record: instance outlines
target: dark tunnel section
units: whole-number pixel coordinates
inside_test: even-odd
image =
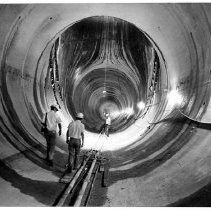
[[[104,199],[94,199],[94,206],[98,201],[101,206],[129,205],[134,204],[148,206],[185,206],[210,205],[209,199],[210,183],[210,123],[199,123],[203,116],[210,113],[210,61],[211,49],[207,44],[210,40],[210,15],[206,16],[211,8],[200,5],[151,5],[131,5],[115,10],[121,13],[110,12],[116,5],[98,7],[101,14],[112,16],[94,16],[97,5],[90,6],[89,10],[86,5],[78,5],[79,13],[74,6],[60,5],[34,5],[26,13],[8,7],[9,17],[3,9],[1,14],[2,20],[8,20],[7,24],[1,26],[2,57],[1,70],[1,115],[0,119],[1,151],[1,176],[4,180],[1,185],[5,188],[5,197],[18,198],[17,203],[27,203],[33,197],[39,202],[31,205],[43,204],[50,205],[43,200],[50,195],[46,192],[57,186],[57,177],[66,162],[68,153],[65,141],[65,129],[56,147],[55,162],[56,167],[52,170],[45,163],[46,146],[44,137],[40,130],[42,117],[51,104],[56,102],[61,108],[61,113],[64,117],[64,124],[71,121],[68,114],[74,118],[77,111],[85,113],[84,122],[87,130],[94,133],[86,132],[87,149],[92,148],[92,140],[99,139],[97,134],[104,120],[104,113],[109,112],[112,117],[111,132],[119,134],[110,136],[107,146],[102,153],[111,160],[109,189],[101,188],[96,192]],[[173,90],[182,96],[182,103],[172,108],[168,107],[168,94]],[[145,106],[142,110],[136,105],[140,102],[144,102]],[[122,193],[119,202],[114,196],[118,193]],[[2,203],[10,203],[3,196]],[[51,181],[45,182],[49,173]],[[15,15],[16,10],[17,22],[13,24]],[[147,15],[142,8],[148,8]],[[134,11],[134,17],[127,11]],[[5,182],[9,185],[6,192]],[[32,185],[27,189],[27,183]],[[114,18],[113,15],[123,19]],[[125,17],[129,22],[123,21]],[[16,196],[22,194],[23,198]]]
[[[135,120],[144,113],[137,107],[137,103],[141,101],[146,104],[150,97],[152,97],[156,84],[159,86],[160,81],[159,66],[159,59],[155,50],[151,42],[142,31],[132,24],[118,18],[103,16],[97,16],[84,19],[74,24],[62,33],[55,43],[53,47],[55,49],[57,62],[54,67],[61,73],[53,73],[54,77],[51,81],[56,81],[59,85],[60,99],[64,98],[66,107],[71,116],[74,118],[77,112],[83,112],[85,116],[84,121],[86,129],[92,132],[98,132],[105,120],[105,113],[109,113],[112,119],[111,132],[122,131],[132,125]],[[52,87],[56,86],[52,82]],[[64,87],[62,91],[60,87]]]

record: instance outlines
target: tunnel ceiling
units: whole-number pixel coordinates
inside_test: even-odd
[[[58,69],[60,73],[60,82],[64,89],[64,95],[66,106],[70,114],[74,117],[76,112],[83,112],[85,116],[84,122],[87,130],[94,132],[98,132],[104,121],[104,113],[110,113],[112,120],[111,132],[123,130],[132,124],[134,118],[137,118],[141,113],[136,104],[140,101],[146,102],[147,98],[148,89],[150,85],[149,78],[152,74],[152,64],[157,57],[156,53],[150,41],[141,30],[132,24],[117,18],[105,16],[97,16],[84,19],[76,23],[63,32],[56,42],[57,44]]]
[[[80,111],[84,113],[86,129],[84,150],[96,148],[96,142],[100,142],[99,135],[95,134],[103,122],[103,112],[107,109],[112,113],[112,133],[103,146],[103,152],[107,153],[112,161],[111,175],[112,181],[107,194],[107,204],[119,206],[123,203],[131,206],[131,199],[135,199],[134,204],[162,206],[170,204],[191,195],[210,182],[211,169],[210,164],[210,124],[201,124],[188,119],[188,117],[198,120],[207,115],[206,122],[210,122],[211,93],[210,78],[211,55],[210,38],[211,6],[200,4],[128,4],[122,5],[112,4],[36,5],[22,6],[12,5],[2,7],[1,16],[1,81],[1,159],[9,168],[18,171],[12,174],[12,182],[8,183],[9,189],[3,193],[2,203],[11,204],[4,197],[18,198],[17,205],[21,200],[26,201],[26,196],[18,197],[17,192],[29,195],[29,204],[33,201],[31,191],[25,191],[26,184],[20,185],[20,179],[29,181],[37,187],[38,183],[33,172],[37,175],[37,179],[44,177],[42,169],[41,177],[33,166],[27,165],[22,160],[28,159],[41,166],[46,153],[45,139],[40,131],[42,118],[51,104],[57,102],[61,105],[62,125],[62,135],[57,144],[55,160],[59,164],[64,163],[64,159],[60,159],[65,153],[66,123],[71,121],[66,111],[74,117],[76,112]],[[170,108],[167,104],[170,100],[165,96],[174,89],[183,96],[183,104]],[[146,103],[144,110],[139,110],[136,105],[140,100]],[[123,192],[121,203],[116,200],[115,194]],[[49,188],[49,183],[54,184],[57,179],[50,182],[45,180],[40,182]],[[10,177],[11,173],[5,169],[2,173],[3,177]],[[167,80],[164,79],[164,66],[166,70]],[[40,202],[42,192],[36,197]],[[154,105],[149,111],[147,105]],[[16,182],[13,175],[18,176]],[[2,181],[2,187],[7,186]]]

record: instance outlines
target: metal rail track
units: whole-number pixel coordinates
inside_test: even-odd
[[[75,206],[73,207],[87,206],[89,199],[91,195],[92,189],[94,185],[97,174],[98,173],[100,168],[104,167],[105,162],[108,162],[106,158],[104,158],[100,152],[101,151],[93,150],[89,150],[86,155],[85,153],[83,160],[84,159],[80,167],[75,173],[72,178],[66,185],[65,189],[64,190],[55,201],[54,206]],[[105,175],[105,171],[109,172],[107,167],[104,168],[107,168],[103,170],[103,171]],[[106,178],[103,175],[104,179]]]

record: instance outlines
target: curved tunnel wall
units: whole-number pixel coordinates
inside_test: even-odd
[[[60,66],[60,77],[59,82],[63,88],[64,92],[63,97],[70,113],[74,116],[76,112],[83,112],[85,116],[84,124],[87,130],[94,132],[99,132],[100,128],[104,122],[104,113],[109,112],[112,119],[112,124],[110,128],[110,133],[126,129],[133,123],[132,118],[138,118],[142,113],[136,104],[140,101],[146,104],[150,94],[148,88],[155,89],[152,79],[152,74],[155,81],[161,85],[157,88],[157,92],[165,86],[165,82],[159,81],[163,79],[163,72],[159,67],[159,60],[155,50],[150,42],[143,32],[128,22],[112,17],[99,16],[84,19],[75,24],[63,33],[58,39],[58,57],[61,57],[61,61],[58,62]]]
[[[45,149],[44,139],[40,132],[40,122],[44,112],[54,100],[54,95],[50,83],[46,78],[49,57],[52,45],[58,36],[70,25],[84,18],[95,16],[107,16],[119,18],[133,24],[147,34],[153,41],[162,54],[163,58],[161,65],[166,67],[168,78],[168,90],[176,88],[184,95],[181,110],[193,119],[209,122],[210,118],[209,104],[210,98],[210,48],[208,44],[210,40],[210,19],[209,12],[211,8],[202,4],[134,4],[130,5],[118,4],[96,4],[82,5],[75,4],[73,5],[18,5],[2,6],[1,21],[1,46],[1,120],[2,150],[15,152],[9,144],[13,144],[17,150],[23,150],[30,147],[33,154],[38,157],[42,157]],[[188,119],[183,119],[176,110],[166,108],[162,113],[161,119],[169,114],[175,118],[169,122],[168,120],[158,124],[154,124],[140,137],[141,133],[134,137],[134,133],[143,129],[147,130],[149,125],[147,121],[156,121],[153,117],[158,107],[152,108],[147,116],[146,121],[139,119],[130,129],[118,134],[113,134],[112,143],[113,148],[109,146],[105,149],[116,149],[110,154],[113,159],[112,177],[113,182],[108,191],[108,197],[123,184],[134,182],[140,183],[133,193],[140,195],[143,191],[149,189],[154,183],[155,187],[154,193],[150,192],[137,201],[137,205],[165,205],[176,201],[192,193],[209,182],[208,177],[210,173],[209,160],[209,128],[198,129],[194,132],[190,129],[194,127]],[[174,191],[174,196],[165,197],[165,193],[172,189],[170,181],[181,179],[177,177],[183,177],[185,184],[180,183]],[[156,190],[160,186],[163,190],[163,198],[156,198]],[[162,176],[166,176],[165,185],[161,186],[164,182],[159,182]],[[187,182],[189,169],[192,173],[192,179]],[[182,164],[181,168],[175,166],[179,159]],[[2,152],[2,159],[11,153]],[[87,136],[94,138],[94,134],[87,132]],[[66,115],[65,106],[62,105],[63,114]],[[200,135],[201,142],[196,141]],[[163,171],[169,171],[166,175]],[[179,186],[183,189],[181,193]],[[140,199],[145,200],[143,204]],[[177,132],[172,132],[173,128]],[[34,151],[34,147],[39,148]],[[194,187],[190,187],[194,183]]]

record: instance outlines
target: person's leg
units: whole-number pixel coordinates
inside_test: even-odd
[[[49,160],[50,144],[50,137],[48,133],[49,132],[45,132],[44,134],[46,141],[47,152],[46,156],[46,160]]]
[[[110,125],[107,125],[107,135],[109,138],[109,131]]]
[[[69,172],[71,172],[73,167],[74,157],[74,149],[75,151],[74,144],[74,140],[71,139],[68,146],[69,153],[68,160],[68,168]]]
[[[50,136],[49,149],[49,157],[50,165],[53,165],[53,158],[55,151],[56,137],[56,132],[50,132]]]
[[[105,125],[103,124],[100,129],[100,133],[103,134],[104,133],[104,129]]]
[[[78,140],[74,140],[76,141],[75,144],[75,154],[74,165],[74,169],[77,169],[78,167],[79,157],[81,145],[81,141],[79,138]]]
[[[106,134],[109,138],[109,131],[110,125],[107,125],[106,130]]]
[[[106,124],[105,127],[105,133],[108,137],[109,136],[108,131],[109,126]]]

